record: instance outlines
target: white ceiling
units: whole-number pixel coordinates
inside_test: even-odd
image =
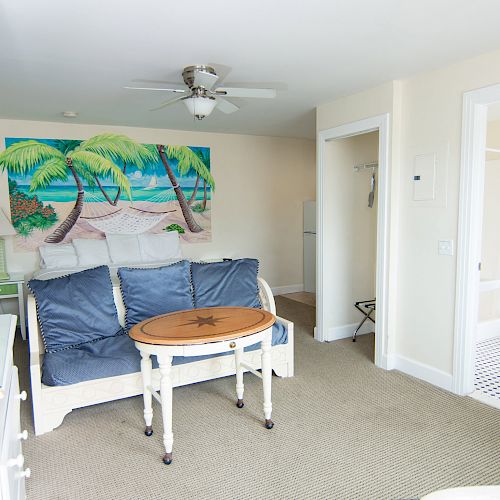
[[[65,121],[61,114],[63,110],[79,111],[76,122],[312,138],[315,133],[314,109],[318,104],[394,79],[403,78],[423,70],[434,68],[500,47],[500,2],[496,0],[310,0],[192,1],[153,0],[0,0],[0,117],[22,119]],[[225,82],[259,86],[270,83],[280,89],[275,100],[233,99],[242,109],[230,116],[216,111],[202,122],[195,122],[181,103],[157,112],[147,111],[165,99],[162,95],[121,89],[135,79],[180,81],[183,66],[199,63],[216,63],[233,68]]]

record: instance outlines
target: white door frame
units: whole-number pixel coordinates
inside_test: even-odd
[[[328,338],[325,329],[325,312],[328,305],[324,303],[324,288],[325,284],[323,271],[324,267],[325,257],[328,253],[324,242],[325,206],[324,208],[325,171],[327,167],[324,163],[324,152],[327,141],[349,137],[378,130],[379,136],[377,238],[376,288],[377,306],[377,320],[375,326],[375,365],[388,370],[388,300],[389,278],[389,226],[390,216],[389,198],[390,174],[389,165],[390,137],[389,133],[390,117],[388,113],[324,130],[319,132],[317,142],[317,305],[315,339],[319,341],[324,341]]]
[[[453,357],[453,369],[452,392],[463,396],[474,391],[475,342],[478,318],[479,290],[482,231],[484,185],[486,136],[487,128],[487,106],[500,101],[500,84],[491,86],[466,92],[463,97],[462,138],[461,155],[457,252],[457,268],[455,310],[455,327]]]

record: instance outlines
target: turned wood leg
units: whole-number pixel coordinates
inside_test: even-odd
[[[144,413],[144,418],[146,426],[145,431],[145,436],[150,436],[153,434],[152,423],[153,414],[152,403],[152,395],[151,391],[152,379],[152,364],[150,356],[148,353],[141,351],[141,369],[143,384]]]
[[[272,330],[269,329],[261,343],[261,355],[263,390],[264,401],[263,405],[265,420],[265,427],[270,430],[274,425],[271,419],[272,409],[271,394],[272,372],[271,347],[271,334]]]
[[[172,430],[172,387],[171,372],[172,356],[163,354],[158,356],[160,376],[160,393],[162,409],[163,425],[164,427],[163,440],[166,452],[163,458],[163,462],[168,465],[172,462],[173,433]]]
[[[236,349],[234,352],[235,359],[236,373],[236,385],[237,401],[236,406],[241,409],[244,405],[243,399],[244,391],[243,368],[241,364],[243,357],[243,349]]]

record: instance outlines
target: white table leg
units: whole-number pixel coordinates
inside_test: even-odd
[[[243,369],[241,365],[243,358],[243,349],[236,349],[234,352],[235,359],[236,377],[236,384],[237,402],[236,404],[238,408],[242,408],[244,405],[243,398],[244,392]]]
[[[152,362],[149,354],[140,350],[141,358],[141,369],[143,384],[144,413],[144,418],[146,426],[145,431],[145,436],[150,436],[153,434],[152,423],[153,414],[152,403]]]
[[[25,310],[24,297],[23,282],[18,283],[18,304],[19,310],[20,328],[22,339],[26,340],[26,333]]]
[[[271,346],[271,339],[272,331],[270,328],[261,342],[261,359],[262,369],[263,391],[264,401],[263,406],[265,418],[265,428],[271,429],[274,425],[271,419],[272,409],[271,395],[272,373]]]
[[[172,356],[165,354],[158,354],[157,356],[159,365],[160,377],[160,393],[162,408],[163,423],[164,429],[163,439],[166,453],[163,458],[163,462],[168,465],[172,462],[173,435],[172,428],[172,389],[171,370]]]

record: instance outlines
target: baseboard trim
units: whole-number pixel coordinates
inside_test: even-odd
[[[351,338],[353,334],[359,323],[352,323],[354,324],[341,325],[343,326],[329,328],[327,332],[327,336],[325,340],[329,342],[346,338]],[[375,326],[370,320],[367,320],[360,329],[357,334],[357,336],[363,335],[369,333],[374,332]]]
[[[500,335],[500,319],[494,319],[492,320],[479,322],[477,326],[476,342],[480,342],[486,340],[496,337]]]
[[[290,285],[274,287],[271,288],[273,295],[283,295],[283,294],[300,292],[304,291],[304,285],[302,284],[293,284],[295,285]]]
[[[389,364],[392,368],[412,376],[448,391],[452,391],[452,375],[443,371],[430,366],[394,353],[391,357]]]

